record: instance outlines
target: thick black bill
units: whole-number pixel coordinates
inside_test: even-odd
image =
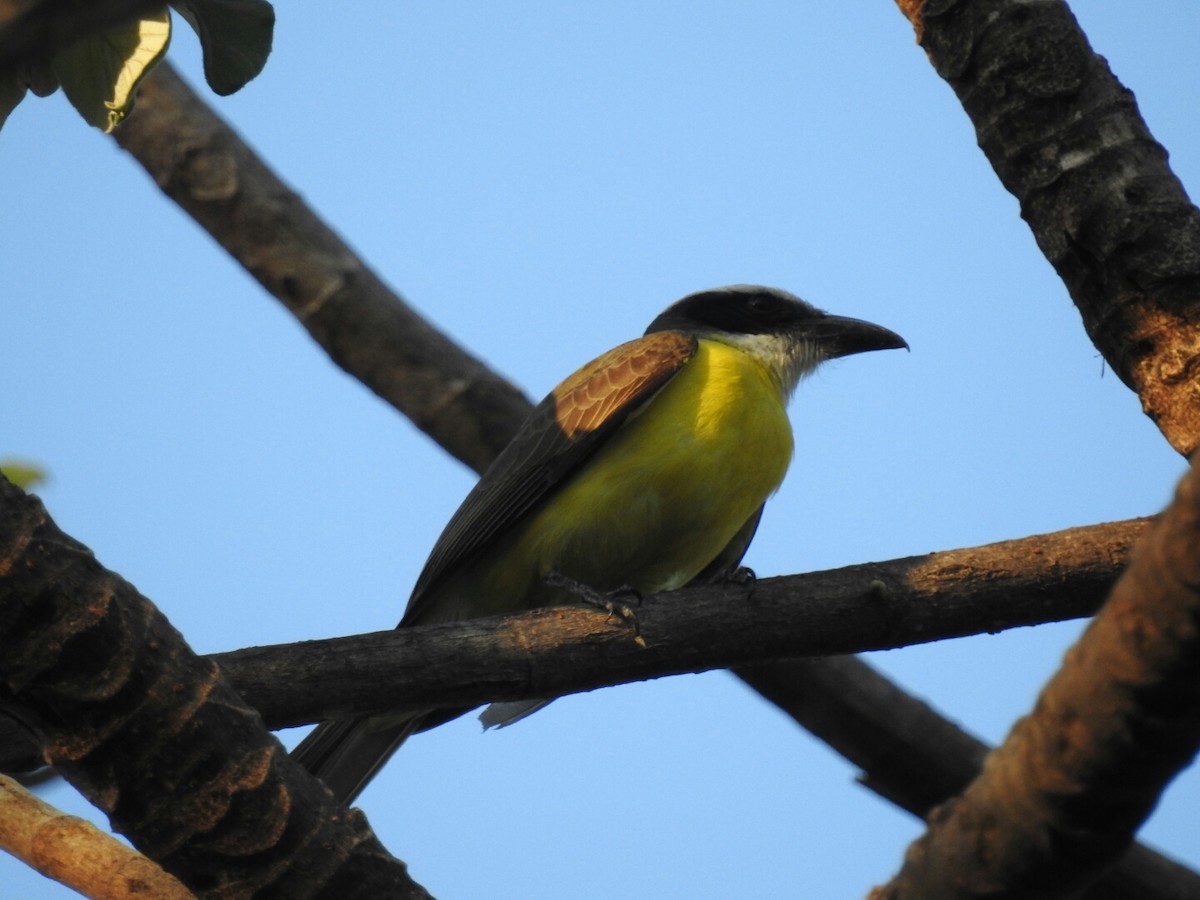
[[[805,336],[822,346],[825,357],[830,359],[869,351],[904,348],[909,349],[905,340],[887,328],[862,320],[838,316],[828,315],[822,318],[806,323],[804,327]]]

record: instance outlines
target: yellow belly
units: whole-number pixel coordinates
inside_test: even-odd
[[[591,462],[497,552],[474,587],[490,594],[498,611],[542,605],[555,600],[540,582],[544,575],[554,570],[601,591],[627,585],[647,593],[681,587],[711,562],[782,481],[792,455],[793,442],[783,398],[766,369],[741,352],[718,342],[701,341],[697,353],[666,387],[595,456]]]

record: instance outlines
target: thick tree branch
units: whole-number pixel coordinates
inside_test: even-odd
[[[18,720],[5,713],[0,703],[0,773],[13,774],[29,772],[45,765],[42,759],[41,748],[34,735],[20,724]]]
[[[759,581],[749,594],[743,586],[699,587],[649,597],[637,613],[645,648],[634,641],[632,627],[591,609],[546,609],[507,618],[482,619],[359,636],[244,650],[213,656],[242,695],[275,727],[390,708],[437,705],[470,706],[489,701],[555,696],[627,681],[803,656],[834,654],[892,647],[1087,615],[1098,606],[1123,566],[1134,540],[1147,526],[1147,520],[1130,520],[966,549]]]
[[[901,10],[910,18],[933,66],[955,91],[975,127],[979,144],[1006,189],[1020,201],[1021,211],[1045,255],[1061,276],[1082,316],[1087,333],[1113,370],[1141,399],[1144,409],[1176,450],[1188,456],[1200,441],[1200,395],[1194,389],[1200,369],[1200,214],[1167,164],[1167,152],[1154,140],[1139,113],[1134,96],[1116,80],[1103,58],[1094,54],[1066,4],[1057,0],[937,0],[900,0]]]
[[[344,708],[348,692],[356,695],[355,709],[377,708],[408,695],[423,702],[471,703],[536,694],[541,683],[524,677],[529,671],[558,670],[563,664],[545,656],[552,632],[574,633],[573,618],[580,617],[585,628],[600,629],[597,646],[616,650],[618,656],[646,657],[660,643],[652,637],[649,651],[636,650],[625,625],[604,625],[602,616],[584,611],[560,610],[503,622],[484,622],[326,642],[319,659],[335,668],[313,671],[313,644],[239,652],[217,656],[239,689],[256,700],[274,726],[304,721]],[[835,605],[840,594],[873,582],[899,584],[868,602],[867,620],[877,622],[866,633],[917,634],[926,639],[936,636],[909,608],[927,606],[931,596],[939,599],[939,609],[955,618],[981,600],[984,619],[972,627],[991,631],[1029,609],[1048,608],[1065,596],[1072,606],[1095,604],[1122,565],[1134,540],[1148,525],[1143,519],[916,558],[777,580],[782,591],[778,599],[772,582],[764,582],[751,600],[727,600],[718,589],[707,603],[720,607],[700,617],[724,620],[745,605],[770,607],[780,600],[792,609],[827,605],[811,592],[831,583],[837,587],[825,600]],[[876,698],[875,710],[863,702],[861,690],[828,689],[831,672],[844,672],[856,662],[832,659],[808,662],[807,669],[819,673],[818,688],[808,696],[825,712],[800,716],[800,720],[868,770],[868,784],[915,812],[947,796],[968,778],[981,750],[970,738],[954,741],[954,729],[927,709],[918,721],[905,712],[904,694],[893,688]],[[1187,872],[1142,850],[1115,875],[1150,899],[1178,896],[1162,886],[1188,885]],[[497,625],[490,642],[511,659],[506,667],[484,660],[478,684],[464,692],[462,663],[481,656],[474,647],[464,653],[455,631]],[[776,682],[765,689],[766,696],[796,711],[796,682],[779,682],[780,675],[804,663],[784,663],[742,671],[761,688],[768,672]],[[887,722],[898,724],[909,740],[951,735],[933,751],[881,752],[865,759],[854,745],[896,750]],[[664,606],[677,605],[676,616],[687,622],[696,610],[697,596],[665,595],[641,613],[648,637],[670,625],[649,626]],[[415,685],[392,682],[393,671],[407,657],[420,659],[409,675],[436,675]],[[807,623],[825,643],[860,628],[854,620],[832,628]],[[366,660],[358,652],[339,648],[379,642]],[[1014,593],[1026,595],[999,611],[991,605]],[[416,649],[394,650],[392,642],[414,637]],[[508,694],[501,687],[505,668],[514,672]],[[598,681],[576,682],[584,688],[615,680],[611,674]],[[846,709],[866,710],[865,716],[850,722]],[[838,735],[862,730],[861,739],[848,741]],[[594,678],[593,663],[585,659],[583,676]],[[912,800],[914,783],[931,786]],[[1016,578],[1004,577],[1017,564]],[[797,604],[796,593],[808,598]]]
[[[260,259],[278,258],[320,269],[327,241],[337,242],[322,226],[291,228],[284,219],[315,223],[317,217],[283,186],[206,104],[173,75],[161,73],[147,86],[137,112],[117,136],[166,191],[253,272]],[[348,372],[370,384],[377,379],[376,368],[406,360],[422,342],[420,329],[410,335],[406,328],[417,319],[404,309],[362,315],[356,307],[398,306],[401,301],[369,290],[360,299],[352,294],[339,306],[326,308],[322,327],[311,332]],[[486,400],[487,393],[460,392],[457,386],[475,379],[476,361],[461,354],[434,354],[442,367],[430,373],[429,396],[457,395],[457,402],[444,408],[445,419],[462,418],[481,422],[480,430],[496,438],[484,446],[473,438],[472,426],[446,427],[432,434],[455,455],[482,469],[530,409],[522,398],[496,406]],[[221,180],[206,171],[236,173],[236,202],[222,199],[234,190],[204,190],[203,185]],[[264,693],[256,698],[276,724],[308,717],[297,709],[276,718]],[[403,411],[407,409],[402,393],[376,387],[377,392]],[[355,319],[379,320],[395,324],[355,331]],[[364,351],[338,348],[365,337],[370,340]],[[331,273],[307,276],[317,281],[337,279],[336,267]],[[304,305],[285,301],[288,308],[303,318]],[[339,245],[332,256],[350,258],[349,251]],[[311,247],[305,242],[315,233],[318,242]],[[270,685],[269,677],[260,679],[264,692]],[[339,697],[328,708],[347,705]],[[284,238],[274,237],[278,229],[284,229]],[[415,380],[418,388],[427,385],[423,379]],[[245,227],[247,223],[262,223],[261,227]],[[270,290],[271,279],[260,277]]]
[[[931,61],[956,91],[976,127],[979,142],[1006,187],[1020,200],[1023,215],[1071,293],[1094,342],[1176,449],[1188,454],[1200,441],[1200,401],[1193,390],[1200,347],[1200,219],[1137,112],[1132,96],[1114,79],[1104,60],[1094,55],[1065,4],[1051,0],[1032,4],[1007,0],[973,2],[901,0]],[[1070,895],[1120,853],[1170,777],[1200,742],[1200,714],[1196,707],[1196,598],[1188,591],[1161,590],[1184,560],[1145,548],[1106,608],[1045,692],[1034,715],[1022,721],[961,800],[946,805],[925,837],[911,847],[904,869],[878,897],[1045,897]],[[1195,559],[1197,544],[1183,507],[1191,490],[1186,483],[1171,513],[1174,537],[1161,525],[1153,542]],[[1164,637],[1155,609],[1167,609],[1183,631]],[[1147,607],[1139,612],[1133,595],[1140,592]]]
[[[1177,437],[1186,431],[1186,426],[1178,426],[1170,425],[1169,417],[1162,413],[1156,412],[1156,408],[1150,401],[1146,401],[1146,407],[1156,418],[1160,423],[1160,427],[1164,427],[1164,433],[1168,433],[1170,437],[1173,429],[1176,437],[1172,438],[1172,441],[1178,446],[1183,446],[1190,445],[1185,443],[1181,444]],[[1132,328],[1133,325],[1138,325],[1140,321],[1143,325],[1149,317],[1145,317],[1139,320],[1135,318],[1129,319],[1124,322],[1119,322],[1116,324],[1121,326],[1118,329],[1116,325],[1112,330],[1112,334],[1119,336],[1123,328]],[[1082,242],[1078,235],[1073,234],[1069,242],[1070,246],[1084,250],[1086,256],[1087,251],[1083,249],[1086,247],[1086,242]],[[342,365],[347,368],[347,371],[355,372],[355,362],[347,353],[346,357],[342,361]],[[469,414],[472,409],[472,404],[468,403],[463,403],[462,406],[456,408],[458,412]],[[445,377],[454,378],[454,367],[451,366],[445,374]],[[1159,372],[1160,376],[1170,376],[1170,371],[1166,368],[1160,368]],[[508,425],[509,430],[514,427],[516,422],[520,415],[516,415],[511,420]],[[483,462],[486,462],[486,454],[479,454],[469,458],[477,458]],[[1110,360],[1118,372],[1122,372],[1122,377],[1124,377],[1124,373],[1121,367],[1117,365],[1114,361],[1113,362],[1110,355]],[[1139,386],[1135,382],[1126,376],[1127,383],[1133,384],[1135,386]],[[315,330],[313,335],[318,337],[318,340],[322,340]],[[522,404],[516,403],[515,406],[519,410]],[[1149,384],[1151,379],[1144,380],[1144,384]],[[462,452],[458,452],[458,456],[465,458]],[[1164,208],[1169,208],[1170,204],[1166,204]],[[506,436],[510,431],[503,432]],[[1088,315],[1085,309],[1085,319]],[[1176,276],[1169,274],[1172,279]],[[1081,310],[1084,310],[1084,306],[1081,305]],[[1176,409],[1172,414],[1178,413]],[[1116,343],[1118,338],[1113,338]],[[1176,419],[1180,418],[1180,416],[1176,415]],[[1182,417],[1186,420],[1186,414]],[[478,468],[478,464],[474,463],[471,464],[476,464],[476,468]],[[1078,297],[1075,302],[1079,302]],[[1170,402],[1166,406],[1170,407]],[[1184,407],[1184,412],[1186,412],[1186,407]],[[401,335],[401,341],[404,336]],[[1105,355],[1109,355],[1107,351]]]
[[[164,63],[142,84],[136,110],[112,136],[143,165],[161,189],[201,225],[302,323],[331,359],[404,414],[454,456],[480,472],[503,447],[532,406],[521,393],[414,313],[297,195],[284,185],[244,142]]]
[[[891,647],[1086,615],[1098,606],[1149,520],[1135,519],[970,548],[757,582],[749,598],[741,587],[697,588],[651,598],[637,615],[648,646],[643,650],[634,643],[628,626],[587,610],[555,609],[517,616],[230,652],[213,656],[243,696],[276,728],[404,704],[453,706],[588,690],[614,683],[780,658]],[[0,770],[19,771],[29,767],[28,753],[14,736],[21,733],[0,719]]]
[[[124,580],[101,567],[87,549],[57,529],[41,504],[0,477],[0,702],[41,738],[45,759],[107,816],[115,829],[194,891],[242,895],[260,891],[282,896],[427,896],[407,875],[404,864],[385,853],[360,811],[346,812],[323,786],[298,766],[209,661],[196,657],[157,609]]]
[[[994,630],[1030,614],[1059,618],[1053,611],[1063,600],[1081,613],[1100,601],[1147,521],[1135,520],[916,558],[762,582],[750,599],[727,597],[728,589],[696,590],[658,597],[640,612],[648,649],[638,649],[625,625],[604,622],[604,615],[582,610],[543,611],[507,620],[491,620],[276,648],[263,648],[216,656],[232,682],[278,727],[339,712],[382,708],[396,702],[465,704],[582,689],[620,680],[725,664],[697,665],[693,648],[719,642],[714,652],[743,652],[749,627],[739,619],[759,620],[754,629],[773,634],[789,628],[804,653],[844,649],[839,643],[852,639],[851,649],[941,636],[928,616],[945,617],[960,632],[964,614],[980,612],[970,630]],[[981,752],[978,744],[965,736],[956,741],[954,729],[925,707],[915,719],[894,687],[865,703],[862,691],[828,690],[830,673],[845,672],[851,660],[825,660],[808,665],[822,679],[807,699],[819,708],[800,719],[868,771],[868,784],[916,813],[956,791],[970,777]],[[1152,855],[1135,857],[1120,874],[1146,897],[1172,897],[1169,886],[1188,883],[1171,864]],[[781,688],[778,678],[797,662],[743,671],[762,688],[766,672],[776,677],[766,695],[794,711],[796,684]],[[941,734],[932,752],[906,745],[896,753],[895,729],[926,741]],[[674,651],[669,631],[695,621],[710,634],[686,636]],[[721,633],[740,635],[727,649],[719,645]],[[855,747],[877,747],[881,751],[865,758]],[[682,661],[665,668],[655,654]],[[810,609],[819,611],[815,619],[796,618]]]
[[[1196,756],[1200,738],[1200,466],[1184,477],[1172,505],[1140,544],[1110,598],[1043,691],[1032,714],[1019,721],[1002,746],[987,757],[981,776],[959,797],[932,813],[927,833],[910,847],[903,869],[877,896],[881,900],[932,898],[1028,898],[1070,896],[1123,853],[1168,782]]]
[[[906,693],[860,658],[848,656],[785,661],[735,670],[746,683],[773,702],[862,771],[861,781],[866,787],[920,818],[935,806],[960,792],[978,773],[988,747],[924,703]]]
[[[859,780],[871,790],[922,818],[936,805],[958,794],[978,775],[989,747],[947,720],[922,701],[912,697],[860,659],[848,656],[787,661],[735,670],[753,688],[791,715],[796,721],[864,771]],[[1200,875],[1140,844],[1134,844],[1118,863],[1082,894],[1084,900],[1193,900],[1200,895]]]

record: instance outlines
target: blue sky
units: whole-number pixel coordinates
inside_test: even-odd
[[[417,309],[536,398],[597,352],[637,335],[667,303],[695,289],[735,282],[778,284],[831,311],[878,321],[907,337],[912,353],[871,354],[832,363],[801,386],[792,405],[797,457],[746,561],[765,576],[960,547],[1158,511],[1185,468],[1088,341],[1068,297],[976,145],[967,119],[892,3],[373,4],[339,18],[317,3],[280,5],[274,53],[263,75],[235,97],[209,101]],[[156,188],[133,161],[56,97],[24,102],[0,134],[0,240],[7,272],[0,354],[4,391],[0,455],[37,459],[54,475],[40,492],[60,525],[153,599],[200,652],[377,630],[398,620],[417,570],[474,476],[327,360],[296,323]],[[411,741],[359,801],[385,843],[437,897],[857,897],[892,873],[920,823],[853,784],[853,769],[724,672],[615,688],[561,701],[518,727],[483,735],[470,717]],[[1181,2],[1137,6],[1091,1],[1075,9],[1094,46],[1131,90],[1185,185],[1199,184],[1200,6]],[[995,742],[1026,709],[1080,627],[1069,624],[877,654],[872,661],[971,730]],[[1143,839],[1200,866],[1200,778],[1190,770],[1169,790]],[[59,897],[67,892],[0,858],[0,875],[12,897]],[[170,56],[192,82],[201,79],[195,38],[180,28]],[[61,785],[47,799],[74,812],[87,806]]]

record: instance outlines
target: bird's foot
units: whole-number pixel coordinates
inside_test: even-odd
[[[548,585],[567,591],[573,595],[584,605],[598,609],[607,613],[610,620],[619,619],[633,627],[635,643],[642,647],[647,645],[641,634],[640,623],[636,613],[627,600],[641,606],[643,599],[641,592],[631,586],[626,585],[607,592],[603,592],[558,572],[550,572],[543,579]]]
[[[755,572],[751,567],[739,566],[725,573],[722,582],[748,588],[752,591],[757,581],[757,576]]]
[[[753,596],[757,581],[757,576],[752,568],[741,566],[720,571],[709,578],[706,584],[724,587],[731,586],[742,587],[746,592],[746,597],[749,598]]]

